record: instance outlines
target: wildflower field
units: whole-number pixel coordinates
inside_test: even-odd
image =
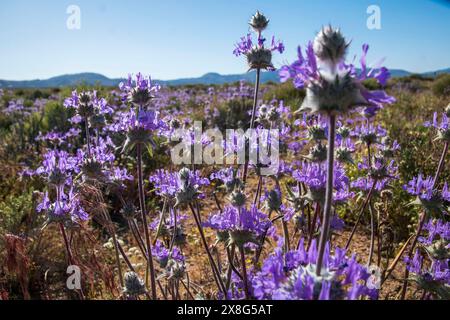
[[[137,70],[116,87],[82,85],[40,89],[0,88],[0,286],[0,300],[30,299],[55,300],[195,300],[446,300],[450,299],[449,239],[450,171],[450,74],[429,77],[417,75],[396,78],[381,64],[371,68],[366,61],[369,45],[360,48],[360,55],[354,59],[346,54],[352,44],[336,26],[326,26],[297,48],[287,48],[265,28],[273,22],[258,12],[250,20],[250,32],[230,46],[230,59],[240,59],[256,75],[253,83],[243,81],[221,85],[163,86]],[[275,67],[271,58],[289,51],[297,51],[297,59]],[[276,70],[281,83],[260,81],[262,73]]]

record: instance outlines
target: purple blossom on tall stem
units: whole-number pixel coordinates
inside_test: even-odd
[[[345,57],[349,44],[339,30],[329,26],[323,28],[312,42],[307,46],[307,57],[304,58],[301,49],[298,50],[298,60],[292,64],[281,68],[280,73],[280,78],[282,82],[292,79],[296,88],[306,88],[306,96],[300,109],[315,113],[319,113],[328,116],[327,176],[325,200],[317,261],[316,275],[320,277],[325,249],[329,234],[333,192],[335,140],[336,128],[336,116],[345,113],[355,108],[372,106],[379,107],[389,99],[380,92],[371,92],[365,89],[361,82],[370,75],[366,71],[365,57],[368,47],[363,47],[363,57],[361,61],[363,73],[357,75],[353,65],[345,65]],[[387,69],[382,69],[375,77],[380,82],[384,83],[387,78]]]
[[[152,147],[148,145],[151,141],[151,133],[146,125],[143,125],[132,128],[129,133],[125,146],[129,145],[136,147],[137,161],[137,177],[140,209],[142,221],[144,228],[145,243],[147,256],[147,268],[149,272],[151,283],[151,292],[153,300],[157,300],[156,285],[156,277],[153,262],[152,250],[148,225],[147,220],[147,214],[143,179],[142,146]],[[155,98],[154,94],[159,90],[159,86],[153,84],[150,77],[146,78],[141,75],[143,74],[137,73],[134,82],[130,74],[126,83],[120,83],[119,87],[123,93],[125,99],[136,107],[135,113],[138,121],[144,121],[144,124],[155,123],[155,116],[152,114],[147,114],[147,107],[153,98]],[[146,276],[146,285],[148,285],[148,279]],[[150,129],[154,129],[152,124]]]
[[[107,103],[106,99],[97,97],[97,91],[91,91],[83,92],[79,93],[75,90],[70,98],[65,99],[64,106],[68,108],[74,108],[76,111],[76,116],[71,119],[72,123],[77,123],[81,121],[81,118],[84,122],[84,126],[86,139],[87,149],[88,154],[90,155],[91,149],[91,139],[90,126],[94,123],[98,124],[104,122],[103,116],[106,114],[110,114],[114,111]]]
[[[156,94],[160,91],[160,86],[152,81],[151,76],[145,77],[141,73],[137,73],[133,80],[132,74],[128,75],[127,81],[119,83],[119,88],[122,92],[122,97],[125,101],[133,103],[137,107],[139,111],[143,110],[149,104],[152,99],[156,98]]]
[[[272,52],[277,50],[280,54],[284,52],[284,45],[279,41],[277,42],[273,36],[270,47],[271,48],[265,48],[265,43],[266,39],[262,37],[262,31],[268,26],[269,20],[264,15],[257,11],[255,15],[253,15],[249,23],[253,30],[257,35],[257,43],[254,45],[251,34],[247,34],[247,37],[242,37],[240,42],[236,44],[236,48],[233,52],[236,56],[245,55],[249,66],[249,70],[256,69],[256,75],[254,95],[253,105],[250,123],[250,129],[254,128],[256,116],[256,112],[258,101],[258,95],[260,83],[260,76],[261,70],[273,70],[275,69],[272,64]],[[246,183],[248,167],[248,160],[245,161],[243,173],[243,182]]]

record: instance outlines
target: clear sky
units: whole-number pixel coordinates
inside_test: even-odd
[[[233,44],[249,30],[247,23],[250,16],[258,9],[270,17],[271,22],[266,34],[268,38],[274,35],[285,42],[286,54],[274,56],[275,67],[295,58],[297,44],[306,44],[325,23],[340,26],[347,37],[352,40],[351,55],[358,53],[364,41],[370,45],[369,62],[386,56],[386,65],[391,68],[399,68],[414,72],[430,71],[450,67],[450,1],[438,0],[166,0],[39,0],[0,0],[0,79],[17,80],[44,78],[68,73],[89,72],[98,72],[110,77],[122,77],[140,71],[162,80],[184,77],[196,77],[208,72],[218,72],[224,74],[241,73],[246,71],[245,60],[232,56]],[[369,5],[378,5],[381,10],[381,30],[369,30],[365,24],[369,15],[365,12]],[[69,30],[65,24],[69,16],[66,12],[68,5],[78,5],[81,11],[81,30]]]

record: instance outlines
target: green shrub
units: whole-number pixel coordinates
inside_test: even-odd
[[[438,96],[445,96],[450,95],[450,74],[446,74],[437,78],[432,86],[433,93]]]
[[[43,131],[55,130],[56,131],[63,132],[69,130],[72,126],[68,120],[68,119],[72,117],[73,113],[70,109],[68,109],[61,104],[55,101],[51,101],[46,105],[44,109],[43,126]]]
[[[0,234],[8,232],[13,233],[18,233],[21,229],[22,225],[27,221],[31,221],[32,215],[34,215],[33,194],[31,190],[21,194],[10,194],[6,197],[4,201],[0,202]]]
[[[264,95],[264,100],[269,101],[275,98],[284,101],[285,105],[289,105],[297,109],[303,100],[305,96],[305,91],[295,88],[291,81],[285,83],[274,86],[269,87],[268,91]]]
[[[381,88],[381,85],[376,81],[378,80],[372,79],[368,79],[364,81],[363,84],[367,89],[372,90],[377,90]]]

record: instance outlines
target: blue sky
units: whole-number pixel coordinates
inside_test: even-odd
[[[224,74],[241,73],[246,71],[245,60],[232,56],[233,44],[248,31],[247,19],[258,9],[270,17],[271,23],[266,33],[268,38],[274,35],[285,42],[286,52],[273,58],[276,67],[294,59],[297,45],[307,43],[325,23],[340,26],[347,38],[352,39],[351,56],[359,52],[363,42],[370,44],[369,63],[386,56],[386,66],[417,72],[427,71],[450,67],[450,2],[442,0],[250,0],[130,0],[126,1],[112,0],[2,0],[0,4],[0,79],[18,80],[44,78],[67,73],[98,72],[110,77],[120,77],[140,71],[160,80],[199,76],[208,72],[218,72]],[[365,26],[368,16],[366,12],[368,5],[378,5],[381,10],[381,30],[370,30]],[[72,4],[81,7],[81,30],[67,30],[67,7]]]

